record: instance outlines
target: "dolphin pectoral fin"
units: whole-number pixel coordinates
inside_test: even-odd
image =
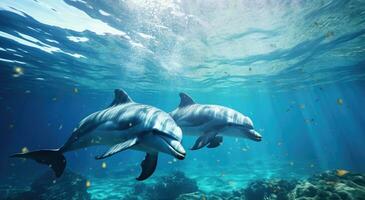
[[[219,146],[223,141],[223,137],[221,136],[217,136],[212,139],[207,147],[208,148],[215,148]]]
[[[137,143],[138,140],[136,136],[135,138],[130,139],[121,143],[115,145],[110,148],[103,154],[99,156],[96,156],[95,159],[103,159],[107,157],[111,156],[119,152],[127,149],[130,148]]]
[[[199,137],[196,141],[194,145],[191,149],[192,150],[196,150],[201,148],[205,146],[209,143],[210,143],[212,139],[214,139],[217,133],[215,132],[209,132]]]
[[[154,172],[156,168],[157,164],[158,156],[157,152],[156,154],[146,153],[145,159],[142,161],[141,165],[142,171],[140,175],[136,179],[136,180],[141,181],[146,179],[151,176]]]

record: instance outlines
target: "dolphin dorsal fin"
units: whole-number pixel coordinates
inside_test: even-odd
[[[120,89],[116,89],[115,88],[114,93],[115,94],[113,102],[111,103],[109,107],[111,107],[117,105],[126,103],[133,102],[132,100],[124,90]]]
[[[180,102],[179,107],[184,107],[190,105],[195,104],[195,103],[191,97],[184,93],[181,93],[179,94],[180,98]]]

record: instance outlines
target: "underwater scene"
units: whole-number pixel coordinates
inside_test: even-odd
[[[0,199],[15,200],[100,200],[313,200],[365,200],[365,0],[279,0],[103,0],[0,0]]]

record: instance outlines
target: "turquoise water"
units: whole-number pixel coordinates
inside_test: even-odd
[[[193,136],[183,136],[183,144],[188,154],[182,161],[165,154],[160,156],[155,173],[144,182],[149,187],[178,171],[182,171],[187,177],[195,180],[200,191],[207,193],[233,191],[246,186],[249,182],[264,178],[303,179],[324,171],[342,169],[352,172],[365,173],[364,135],[365,123],[365,4],[361,1],[186,1],[84,1],[80,0],[28,1],[1,0],[0,5],[0,146],[0,198],[5,198],[14,192],[29,190],[34,179],[51,169],[29,160],[11,159],[9,155],[26,149],[31,150],[60,147],[68,138],[79,121],[91,113],[105,108],[112,102],[114,89],[122,88],[137,102],[154,106],[168,112],[174,110],[179,103],[179,92],[186,92],[198,103],[223,105],[234,109],[250,117],[263,138],[262,143],[226,136],[222,145],[215,149],[188,150],[197,138]],[[144,153],[128,150],[101,161],[93,158],[105,151],[105,147],[92,147],[66,154],[67,169],[81,175],[92,184],[86,189],[92,199],[122,199],[135,190]]]

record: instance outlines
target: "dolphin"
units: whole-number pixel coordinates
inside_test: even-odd
[[[245,138],[255,141],[261,141],[262,137],[259,133],[255,131],[252,120],[248,117],[239,112],[227,107],[216,105],[196,104],[191,97],[184,93],[180,93],[180,103],[178,107],[170,113],[170,114],[175,121],[182,129],[184,134],[189,135],[199,136],[191,150],[196,150],[208,145],[207,148],[213,148],[217,147],[222,143],[223,139],[222,135]]]
[[[66,166],[66,160],[63,154],[67,152],[97,145],[104,145],[110,147],[107,151],[95,158],[98,159],[103,159],[125,150],[130,149],[146,152],[145,158],[141,164],[142,172],[136,179],[140,181],[148,178],[155,171],[159,152],[169,154],[180,160],[184,159],[186,153],[181,143],[182,137],[182,131],[173,120],[169,114],[157,108],[147,105],[136,103],[131,99],[125,91],[116,89],[114,99],[110,106],[103,110],[94,113],[84,118],[74,130],[71,136],[61,148],[52,150],[40,150],[23,153],[18,153],[11,156],[21,158],[30,158],[40,163],[49,165],[53,170],[57,178],[61,176]]]

